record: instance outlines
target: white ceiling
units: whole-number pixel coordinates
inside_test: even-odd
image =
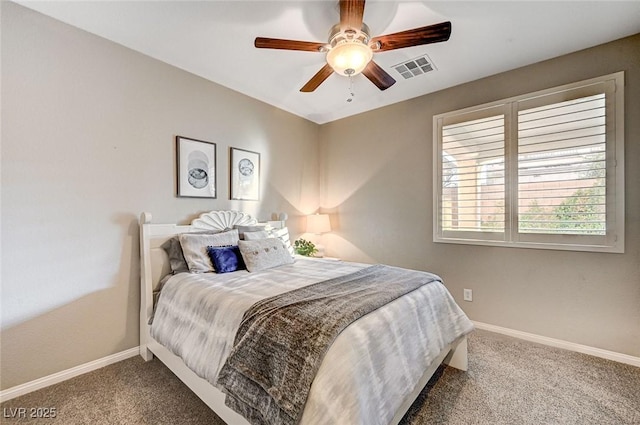
[[[338,1],[74,1],[19,1],[20,4],[242,93],[320,124],[568,53],[600,44],[640,32],[640,1],[510,1],[366,1],[364,20],[370,27],[372,37],[447,21],[452,21],[452,34],[448,42],[377,53],[373,59],[396,79],[397,83],[385,91],[380,91],[362,75],[355,76],[353,83],[355,95],[352,102],[345,101],[349,97],[349,79],[333,74],[314,93],[302,93],[298,91],[324,64],[324,53],[255,49],[252,42],[256,36],[326,42],[330,27],[339,21]],[[391,66],[427,53],[437,68],[436,72],[405,80]]]

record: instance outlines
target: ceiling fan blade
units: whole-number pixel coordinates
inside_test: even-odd
[[[300,90],[302,92],[312,92],[323,82],[334,72],[332,68],[329,64],[325,64],[325,66],[318,71]]]
[[[362,27],[365,2],[364,0],[340,0],[340,29],[344,31],[345,30],[351,28],[359,31]]]
[[[385,90],[395,84],[396,80],[392,78],[389,74],[376,63],[372,59],[362,72],[369,80],[381,90]]]
[[[446,22],[395,33],[372,38],[370,44],[374,51],[378,52],[426,44],[441,42],[448,40],[451,33],[451,22]],[[379,45],[378,49],[375,45]]]
[[[326,47],[326,43],[311,42],[282,39],[260,37],[255,38],[254,46],[257,48],[279,49],[286,50],[320,52]]]

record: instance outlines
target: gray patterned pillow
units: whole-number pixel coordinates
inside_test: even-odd
[[[238,241],[238,231],[236,229],[215,234],[202,234],[184,233],[179,235],[179,239],[182,250],[190,272],[197,273],[211,272],[215,271],[212,263],[207,251],[207,246],[225,246],[236,245]]]
[[[277,238],[268,238],[259,240],[247,241],[239,241],[238,245],[248,271],[255,272],[287,264],[293,263],[294,261],[282,241]]]

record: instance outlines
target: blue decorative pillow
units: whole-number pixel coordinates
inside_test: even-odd
[[[218,273],[224,273],[246,269],[246,267],[240,252],[238,246],[229,246],[221,247],[207,246],[207,252],[214,266],[215,271]]]

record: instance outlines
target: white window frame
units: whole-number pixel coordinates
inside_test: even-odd
[[[583,81],[442,114],[433,116],[433,241],[439,243],[447,243],[561,250],[624,253],[624,113],[624,71]],[[606,234],[599,236],[518,233],[518,105],[524,105],[528,108],[534,105],[552,104],[562,97],[562,93],[575,92],[577,98],[584,93],[592,93],[595,87],[603,87],[606,94]],[[503,111],[505,126],[504,134],[505,142],[505,215],[504,232],[444,231],[441,224],[442,198],[442,138],[444,126],[472,120],[486,116],[497,111]]]

